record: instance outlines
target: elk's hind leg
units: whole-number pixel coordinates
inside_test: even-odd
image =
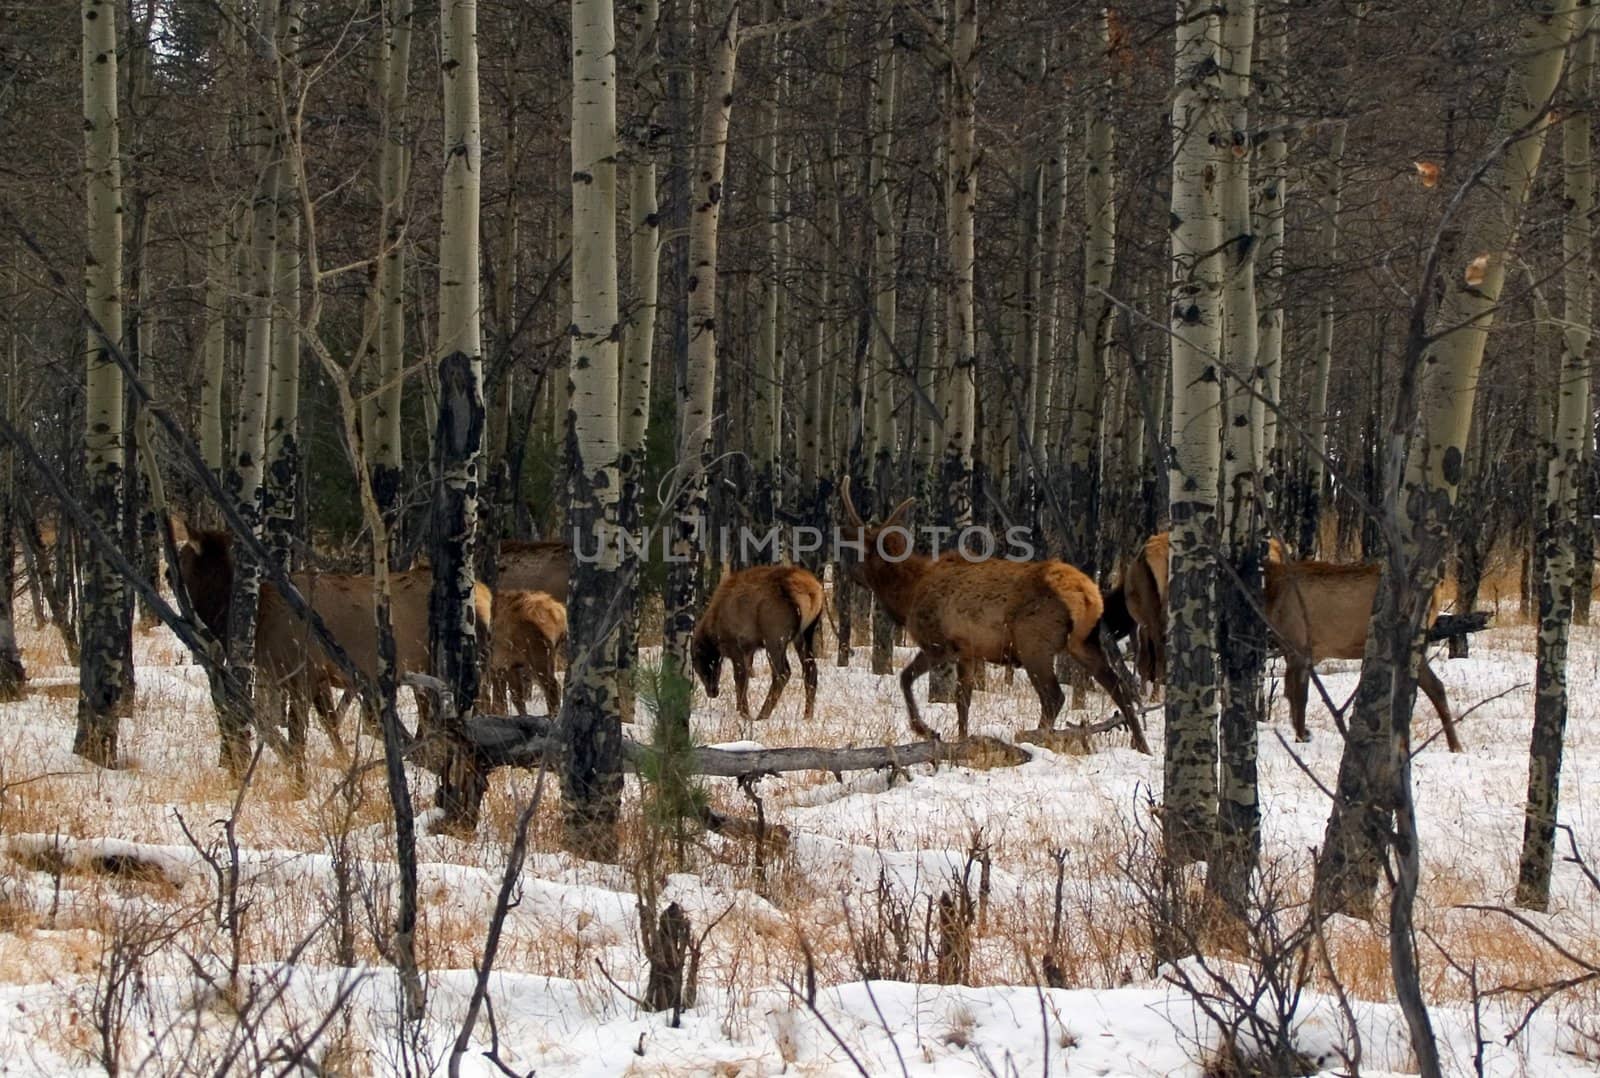
[[[769,689],[756,721],[764,721],[770,717],[791,675],[791,669],[787,656],[788,640],[779,638],[766,641],[765,647],[768,656],[771,678]]]
[[[939,735],[922,721],[914,695],[914,684],[917,679],[936,665],[940,658],[932,654],[927,649],[921,649],[913,658],[899,676],[908,711],[909,724],[913,732],[922,737],[938,740]]]
[[[1303,743],[1308,742],[1312,739],[1306,723],[1306,713],[1310,675],[1310,665],[1286,653],[1285,662],[1284,691],[1289,704],[1296,741]]]
[[[1041,708],[1040,729],[1053,729],[1065,703],[1065,696],[1055,672],[1055,652],[1046,645],[1030,643],[1018,645],[1019,663],[1024,669],[1031,684],[1039,698]]]
[[[815,636],[820,622],[820,618],[802,630],[795,640],[795,647],[801,662],[805,695],[804,714],[806,721],[812,720],[814,714],[815,700],[818,687],[818,669],[815,653]]]
[[[957,659],[957,683],[955,697],[958,721],[958,737],[964,740],[968,737],[970,705],[979,665],[982,661],[964,656]]]
[[[1083,639],[1071,639],[1068,644],[1069,654],[1092,675],[1108,693],[1121,713],[1130,733],[1131,745],[1135,750],[1148,755],[1150,751],[1134,702],[1123,683],[1117,676],[1100,644],[1096,629],[1092,628]]]
[[[1458,736],[1443,686],[1424,656],[1419,665],[1417,681],[1418,687],[1427,695],[1442,723],[1448,749],[1453,753],[1463,752],[1463,746]]]

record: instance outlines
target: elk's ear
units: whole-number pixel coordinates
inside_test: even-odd
[[[904,517],[916,503],[915,497],[909,497],[899,503],[884,522],[882,526],[886,528],[901,524]]]

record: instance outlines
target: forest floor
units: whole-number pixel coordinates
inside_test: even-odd
[[[789,829],[789,844],[756,860],[753,842],[695,833],[676,852],[643,822],[636,781],[629,779],[621,865],[585,863],[558,852],[555,782],[539,804],[527,863],[490,985],[493,1023],[481,1018],[461,1073],[498,1073],[486,1049],[517,1074],[1201,1074],[1217,1055],[1219,1027],[1174,980],[1249,989],[1260,973],[1235,934],[1232,960],[1153,969],[1148,957],[1164,894],[1150,849],[1161,767],[1111,734],[1086,757],[1039,750],[1021,767],[911,769],[910,775],[801,773],[759,783],[765,818]],[[422,832],[419,957],[426,975],[426,1017],[406,1023],[383,955],[391,943],[392,831],[380,767],[349,774],[318,733],[305,793],[268,757],[240,798],[216,764],[215,725],[202,672],[163,629],[138,634],[135,714],[123,727],[124,770],[90,772],[71,753],[76,677],[50,632],[29,627],[23,635],[32,695],[0,712],[0,1068],[15,1072],[102,1073],[107,1057],[129,1072],[178,1073],[231,1057],[236,1071],[287,1070],[303,1055],[326,1073],[442,1072],[460,1024],[521,807],[536,786],[533,773],[499,773],[474,842]],[[1468,749],[1454,757],[1433,739],[1415,755],[1423,866],[1419,911],[1422,976],[1449,1074],[1473,1074],[1481,1040],[1482,1074],[1589,1074],[1600,1056],[1600,988],[1560,991],[1525,1024],[1532,988],[1583,972],[1502,913],[1464,908],[1510,902],[1521,836],[1534,665],[1531,628],[1505,623],[1475,638],[1472,659],[1436,660]],[[1413,1069],[1404,1022],[1392,1002],[1384,925],[1336,917],[1304,955],[1305,994],[1283,1001],[1294,1046],[1327,1072],[1344,1073],[1357,1050],[1365,1076]],[[1259,948],[1303,923],[1311,850],[1321,841],[1341,740],[1313,690],[1311,745],[1294,745],[1275,676],[1272,723],[1262,728],[1263,865],[1274,912],[1251,937]],[[735,714],[730,694],[695,704],[695,734],[706,743],[845,746],[910,741],[896,677],[869,674],[865,648],[848,670],[833,665],[829,648],[815,721],[804,722],[798,676],[770,722],[752,731]],[[1600,764],[1600,628],[1576,630],[1562,812],[1580,849],[1600,860],[1600,785],[1583,782]],[[696,1002],[677,1025],[636,1005],[645,975],[637,894],[655,883],[660,908],[677,901],[703,944]],[[1528,918],[1578,956],[1600,960],[1600,895],[1574,863],[1557,864],[1551,913]],[[1033,692],[994,669],[974,704],[974,731],[1006,737],[1037,723]],[[714,805],[749,816],[754,806],[731,780],[706,780]],[[1355,663],[1325,667],[1327,691],[1342,702],[1355,687]],[[1418,714],[1418,745],[1440,728],[1425,700]],[[964,985],[938,985],[942,953],[946,968],[965,963]],[[418,806],[431,805],[432,779],[412,773]],[[931,722],[953,732],[953,707],[932,705]],[[1146,714],[1152,745],[1162,744],[1159,708]],[[1108,714],[1105,698],[1091,694],[1089,719]],[[1047,959],[1063,989],[1040,988]]]

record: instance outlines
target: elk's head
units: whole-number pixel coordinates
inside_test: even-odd
[[[874,525],[864,521],[854,506],[850,491],[850,479],[845,475],[840,485],[844,524],[840,531],[841,548],[853,550],[855,557],[845,560],[852,579],[870,587],[874,569],[887,563],[903,561],[911,552],[911,534],[903,523],[915,503],[915,498],[904,499],[881,523]]]
[[[716,636],[703,628],[697,628],[692,638],[691,647],[692,664],[705,689],[708,697],[714,699],[718,697],[723,657]]]

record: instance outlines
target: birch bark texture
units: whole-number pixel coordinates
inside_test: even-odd
[[[1222,495],[1228,558],[1235,572],[1218,576],[1218,651],[1221,658],[1220,765],[1217,832],[1206,884],[1234,911],[1244,912],[1261,845],[1257,764],[1257,724],[1265,718],[1263,688],[1266,652],[1266,625],[1257,612],[1264,608],[1265,533],[1257,489],[1263,478],[1265,408],[1259,406],[1265,380],[1258,364],[1260,340],[1256,276],[1258,242],[1251,204],[1251,94],[1256,0],[1231,0],[1221,18],[1220,85],[1225,124],[1219,175],[1223,229],[1223,352],[1225,421]]]
[[[641,521],[643,470],[648,429],[653,371],[653,354],[659,297],[660,209],[657,188],[657,168],[650,136],[664,93],[660,45],[660,8],[658,0],[637,0],[634,16],[634,99],[637,110],[629,126],[640,135],[634,140],[632,160],[628,163],[630,230],[629,268],[631,277],[629,319],[623,338],[619,398],[618,480],[620,488],[617,521],[622,534],[633,534]],[[629,602],[621,614],[617,645],[617,682],[620,715],[625,723],[633,721],[635,698],[632,674],[637,660],[638,604]]]
[[[978,200],[976,87],[977,83],[978,0],[952,0],[953,19],[946,144],[947,194],[946,217],[947,249],[950,281],[948,347],[951,362],[945,374],[949,397],[944,419],[945,442],[940,470],[940,489],[943,506],[942,525],[963,526],[971,520],[974,429],[976,418],[976,365],[977,359],[975,226]]]
[[[1179,862],[1206,857],[1217,809],[1218,780],[1215,558],[1220,544],[1217,512],[1221,433],[1222,268],[1219,253],[1223,235],[1217,160],[1219,19],[1210,0],[1178,0],[1177,11],[1172,171],[1170,313],[1172,432],[1168,466],[1171,550],[1169,572],[1168,671],[1163,781],[1164,837],[1168,856]]]
[[[571,0],[572,72],[571,182],[573,222],[570,384],[567,447],[569,459],[569,525],[574,551],[596,553],[576,558],[569,597],[568,676],[559,722],[563,751],[563,842],[570,850],[591,859],[608,860],[615,858],[622,791],[622,735],[616,679],[616,627],[621,606],[620,543],[617,535],[619,426],[619,344],[621,333],[617,288],[616,175],[617,146],[615,28],[612,0]]]
[[[448,827],[474,828],[486,778],[462,736],[462,724],[474,709],[479,681],[479,649],[475,621],[475,552],[485,425],[481,339],[480,218],[481,140],[475,3],[470,0],[448,0],[440,9],[441,59],[445,152],[439,249],[437,373],[440,399],[434,440],[435,488],[431,519],[433,576],[429,607],[429,636],[434,674],[453,692],[454,708],[442,733],[447,752],[438,797]]]
[[[871,117],[871,138],[868,166],[868,191],[873,240],[867,277],[872,308],[870,333],[868,390],[871,412],[870,439],[871,483],[880,520],[892,509],[895,443],[893,417],[894,359],[893,354],[897,315],[896,269],[897,236],[889,171],[893,147],[897,62],[893,35],[889,35],[878,44]],[[894,621],[885,604],[873,598],[871,668],[875,675],[892,673]]]
[[[246,287],[244,344],[236,396],[234,436],[231,443],[227,484],[243,520],[258,538],[262,533],[262,489],[266,447],[265,426],[270,393],[279,188],[282,172],[277,163],[285,148],[274,92],[263,86],[252,104],[255,120],[250,136],[257,156],[259,177],[251,204],[250,241],[241,276]],[[261,568],[241,545],[229,608],[228,663],[248,700],[253,695],[256,616]],[[251,716],[238,714],[213,680],[212,694],[218,710],[222,761],[237,775],[248,765]],[[273,70],[272,86],[277,78],[276,28],[280,10],[277,0],[264,0],[251,35],[256,43],[257,61]]]
[[[1576,587],[1580,586],[1574,575],[1581,487],[1584,481],[1585,444],[1592,435],[1590,342],[1592,333],[1594,170],[1591,140],[1592,107],[1596,53],[1594,6],[1586,0],[1577,7],[1567,90],[1576,106],[1561,117],[1564,169],[1563,289],[1565,302],[1554,433],[1554,452],[1546,464],[1543,513],[1537,540],[1544,550],[1539,588],[1534,721],[1531,737],[1524,832],[1516,896],[1517,905],[1543,911],[1549,905],[1565,726],[1568,718],[1568,647]]]
[[[1318,315],[1309,409],[1309,436],[1299,510],[1301,522],[1298,551],[1308,557],[1318,549],[1328,450],[1328,404],[1337,319],[1336,294],[1331,284],[1324,288]],[[1348,129],[1347,122],[1339,120],[1331,131],[1327,156],[1323,164],[1319,202],[1320,230],[1319,243],[1326,266],[1336,266],[1339,255],[1339,225],[1343,180],[1343,161]]]
[[[86,423],[84,438],[86,499],[95,524],[108,536],[121,533],[125,450],[124,379],[110,349],[121,347],[123,334],[123,243],[121,162],[119,142],[116,5],[105,0],[83,0],[81,7],[86,221],[85,308],[92,322],[87,328],[85,383]],[[131,618],[124,585],[113,566],[91,546],[87,552],[81,601],[79,703],[73,752],[99,767],[117,765],[119,716],[122,711]]]
[[[289,129],[294,122],[298,84],[295,70],[301,24],[300,0],[285,0],[278,24],[275,107],[283,108],[278,121],[283,127],[282,148],[276,159],[276,245],[273,255],[273,293],[270,364],[262,491],[262,523],[268,546],[284,569],[291,568],[291,550],[295,523],[300,455],[298,434],[301,342],[300,335],[300,200],[296,197],[298,133]]]
[[[1108,60],[1095,83],[1084,129],[1083,203],[1086,226],[1083,239],[1084,291],[1075,344],[1076,360],[1070,422],[1071,441],[1067,463],[1070,533],[1067,538],[1069,559],[1092,576],[1098,571],[1100,472],[1105,387],[1113,321],[1108,294],[1112,284],[1116,250],[1116,217],[1114,167],[1113,83],[1110,66],[1111,16],[1109,9],[1101,12],[1098,38]]]
[[[1452,510],[1463,472],[1463,455],[1485,347],[1543,148],[1551,99],[1560,81],[1575,0],[1541,0],[1522,18],[1484,171],[1454,220],[1445,222],[1433,257],[1444,292],[1429,329],[1414,310],[1408,356],[1384,451],[1386,526],[1392,537],[1378,594],[1317,871],[1314,900],[1323,912],[1365,908],[1375,891],[1397,801],[1409,796],[1409,727],[1424,620],[1449,547]],[[1418,858],[1414,845],[1398,850],[1404,878],[1415,878],[1403,865]],[[1406,437],[1417,415],[1416,434]]]
[[[14,451],[11,445],[0,446],[0,702],[15,702],[23,698],[27,681],[26,671],[15,633],[13,600],[16,575],[15,521],[16,483]],[[20,331],[14,320],[7,334],[8,377],[0,401],[0,415],[9,423],[15,424],[19,409]],[[13,270],[11,277],[13,311],[21,307],[18,274]]]
[[[376,393],[363,424],[375,496],[391,530],[397,521],[403,472],[402,423],[405,322],[404,286],[407,224],[406,199],[409,136],[407,99],[412,33],[413,6],[411,0],[391,0],[385,4],[377,75],[382,94],[378,172],[381,247],[376,275],[377,313]]]
[[[683,471],[675,478],[680,491],[673,513],[671,555],[665,601],[664,653],[680,670],[687,671],[689,642],[693,629],[708,517],[708,471],[713,465],[715,412],[718,267],[718,236],[729,125],[733,100],[740,11],[738,0],[722,6],[706,37],[706,73],[691,181],[689,236],[688,347],[685,368],[678,393],[679,415],[678,462]]]

